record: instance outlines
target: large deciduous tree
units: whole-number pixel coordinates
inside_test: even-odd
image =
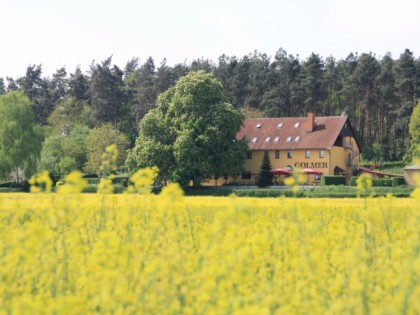
[[[39,128],[36,127],[34,113],[32,109],[30,100],[21,91],[13,91],[1,96],[0,97],[0,172],[3,176],[13,172],[16,177],[16,181],[20,182],[21,176],[20,171],[22,170],[26,176],[32,175],[36,170],[36,165],[40,155],[42,136]]]
[[[139,134],[136,143],[127,160],[127,165],[130,171],[135,171],[138,167],[157,166],[160,170],[161,179],[176,181],[184,185],[192,181],[194,185],[200,185],[202,180],[213,177],[217,178],[226,174],[238,173],[243,169],[243,165],[246,154],[246,142],[236,141],[236,134],[243,122],[243,116],[240,111],[234,109],[232,105],[227,102],[221,84],[210,74],[201,71],[190,73],[179,80],[175,86],[159,96],[156,108],[150,111],[140,123]]]

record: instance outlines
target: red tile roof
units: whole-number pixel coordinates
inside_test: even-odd
[[[309,132],[307,123],[308,117],[272,118],[252,118],[246,119],[242,128],[237,134],[237,139],[248,138],[248,144],[249,150],[273,150],[316,149],[330,149],[332,148],[344,125],[348,120],[348,116],[330,116],[326,117],[316,117],[314,130]],[[280,137],[276,143],[276,137]],[[289,137],[290,141],[286,141]],[[253,140],[257,138],[255,142]]]

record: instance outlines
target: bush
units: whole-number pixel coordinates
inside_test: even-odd
[[[190,196],[228,196],[232,193],[232,189],[223,187],[224,188],[206,187],[184,187],[185,195]],[[160,193],[160,189],[152,189],[153,194],[154,193]],[[159,187],[161,186],[157,186],[155,187]]]
[[[95,184],[88,184],[83,190],[82,192],[85,193],[96,193],[97,191],[97,185]]]
[[[270,198],[283,196],[286,197],[305,197],[305,191],[301,190],[300,190],[296,193],[293,192],[292,189],[236,189],[232,192],[239,197],[272,197]]]
[[[358,178],[357,176],[353,176],[352,178],[351,176],[350,182],[350,186],[357,186],[357,178]]]
[[[126,187],[128,186],[129,177],[125,175],[117,175],[112,181],[114,185],[120,185]]]
[[[113,186],[114,190],[113,189],[114,194],[120,194],[125,192],[126,191],[126,187],[123,187],[125,186],[118,184],[116,184]]]
[[[88,184],[97,185],[99,184],[100,180],[100,178],[87,178],[87,180]]]
[[[391,179],[381,179],[373,178],[372,181],[372,186],[375,187],[393,187],[393,180]]]
[[[392,186],[395,187],[402,186],[406,185],[405,178],[403,177],[394,177],[392,180]]]
[[[15,193],[24,192],[23,188],[16,188],[4,187],[0,187],[0,193]]]
[[[346,185],[346,177],[342,176],[322,176],[321,179],[321,185],[325,186],[330,185]]]

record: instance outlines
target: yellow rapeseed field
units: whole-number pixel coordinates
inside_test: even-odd
[[[58,193],[0,194],[0,314],[370,314],[420,314],[420,200],[415,198],[302,199],[286,198],[266,199],[227,197],[184,197],[176,185],[167,186],[160,195],[140,194],[109,195],[105,194],[80,194],[71,188],[69,180]]]

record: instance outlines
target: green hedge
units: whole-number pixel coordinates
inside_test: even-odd
[[[86,178],[86,179],[88,183],[88,184],[93,185],[98,185],[100,181],[100,178]]]
[[[379,179],[373,178],[372,181],[372,186],[375,187],[393,187],[393,182],[392,178],[384,179],[383,178]]]
[[[406,185],[405,178],[403,177],[396,177],[392,178],[393,183],[393,187],[396,187]]]
[[[392,178],[378,179],[374,178],[372,179],[372,183],[373,187],[395,187],[402,186],[406,185],[404,177],[396,177]],[[350,181],[350,186],[357,186],[357,178],[359,177],[352,177]]]
[[[83,193],[97,193],[97,185],[93,184],[89,184],[84,188]],[[114,194],[119,194],[125,192],[126,188],[123,186],[118,184],[114,184],[116,185],[113,185],[113,190]]]
[[[20,189],[20,191],[27,192],[29,192],[30,188],[29,182],[25,180],[25,181],[17,183],[15,182],[8,182],[2,183],[0,184],[0,188],[11,189]]]
[[[0,187],[0,193],[13,193],[24,192],[24,189],[22,188],[16,188],[4,187]]]
[[[300,190],[296,193],[293,192],[292,189],[234,189],[232,192],[239,197],[280,197],[284,196],[285,197],[305,197],[305,192],[304,190]]]
[[[325,186],[332,185],[346,185],[346,178],[343,176],[322,176],[321,179],[321,185]]]

